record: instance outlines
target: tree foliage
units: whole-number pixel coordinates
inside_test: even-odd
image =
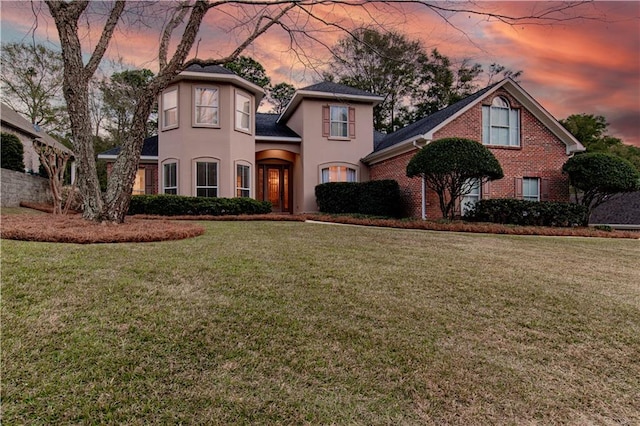
[[[610,153],[631,162],[638,171],[640,171],[640,148],[635,147],[623,144],[623,140],[609,135],[608,130],[609,124],[604,116],[582,113],[571,115],[565,119],[559,121],[577,140],[583,144],[589,153],[594,152],[599,152]]]
[[[64,104],[60,102],[63,76],[63,65],[61,53],[50,49],[40,44],[10,43],[3,43],[1,57],[0,77],[2,100],[13,109],[26,117],[32,123],[41,127],[50,133],[65,133],[65,126],[68,121]]]
[[[17,136],[11,133],[2,132],[0,135],[0,151],[1,168],[23,172],[25,171],[24,158],[24,150],[23,145]]]
[[[127,70],[112,74],[110,78],[101,82],[99,86],[102,96],[104,112],[107,119],[105,128],[109,135],[114,146],[121,144],[132,124],[136,103],[143,93],[154,76],[153,72],[147,69],[141,69],[139,70]],[[154,133],[158,129],[151,125],[146,127],[146,131],[145,137]]]
[[[272,110],[274,113],[281,114],[284,110],[293,97],[296,89],[293,85],[283,82],[275,85],[271,88],[268,93],[268,100],[273,106]]]
[[[269,88],[271,81],[269,77],[267,76],[265,68],[257,61],[251,57],[243,56],[239,56],[233,60],[225,63],[224,67],[232,71],[241,77],[265,89]]]
[[[575,191],[576,201],[588,209],[584,225],[586,225],[594,208],[608,200],[612,194],[632,191],[640,189],[640,173],[628,161],[611,154],[595,152],[576,155],[568,160],[563,166],[563,172],[569,176],[569,180]]]
[[[381,131],[392,131],[395,123],[404,121],[401,112],[407,98],[417,99],[420,95],[422,73],[428,61],[428,57],[419,41],[409,39],[404,35],[396,31],[382,32],[376,29],[362,27],[339,40],[332,50],[334,57],[329,78],[341,83],[367,91],[384,97],[384,101],[374,108],[374,129]]]
[[[408,177],[423,176],[428,186],[436,192],[439,198],[439,204],[443,217],[453,219],[456,213],[456,204],[462,196],[467,195],[472,189],[471,180],[477,180],[481,184],[487,181],[500,179],[504,176],[501,166],[491,151],[478,142],[469,139],[459,138],[444,138],[431,142],[417,152],[407,165],[406,173]]]

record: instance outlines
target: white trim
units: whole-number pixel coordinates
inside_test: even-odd
[[[256,136],[255,139],[256,141],[275,142],[302,142],[302,138],[298,137],[288,137],[268,136]]]
[[[112,154],[104,155],[105,154],[100,154],[96,157],[99,159],[110,160],[116,160],[118,157],[118,155],[110,155]],[[157,156],[140,156],[140,161],[158,161],[159,157]]]

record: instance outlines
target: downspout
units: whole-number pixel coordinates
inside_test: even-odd
[[[426,220],[426,180],[423,173],[422,177],[421,188],[421,216],[422,220]],[[421,149],[432,141],[428,137],[427,139],[427,135],[422,135],[416,139],[412,142],[413,146],[417,149]],[[427,142],[422,146],[418,145],[419,140]]]

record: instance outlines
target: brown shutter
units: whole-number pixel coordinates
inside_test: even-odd
[[[349,138],[355,138],[356,136],[355,114],[355,108],[353,107],[349,107],[348,112],[348,118],[349,134]]]
[[[330,135],[330,107],[328,106],[323,106],[322,109],[322,136],[325,137],[329,137]]]
[[[154,186],[155,181],[154,176],[153,169],[149,167],[144,167],[145,173],[145,194],[154,194]]]
[[[481,189],[481,199],[489,199],[490,197],[491,182],[489,181],[487,181],[483,183]]]
[[[522,199],[523,195],[523,179],[520,177],[516,177],[515,180],[515,198],[520,199]]]
[[[547,178],[541,178],[540,183],[541,201],[548,201],[550,196],[549,191],[549,179]]]

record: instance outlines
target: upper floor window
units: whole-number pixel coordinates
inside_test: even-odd
[[[236,110],[235,121],[235,128],[242,131],[251,133],[251,99],[247,96],[239,92],[236,92],[235,97],[235,106]]]
[[[177,194],[177,163],[167,163],[163,165],[163,190],[164,194]]]
[[[495,97],[491,106],[482,106],[483,112],[482,116],[483,124],[483,144],[487,145],[506,146],[520,146],[520,121],[519,110],[511,109],[507,99],[500,97]]]
[[[196,196],[201,197],[217,197],[218,191],[218,162],[196,162]]]
[[[323,106],[323,137],[342,139],[350,139],[355,138],[355,107],[339,106]]]
[[[218,113],[218,88],[206,88],[196,87],[194,90],[194,125],[216,126],[219,124]]]
[[[356,182],[357,180],[356,170],[352,168],[344,166],[329,166],[331,167],[322,168],[321,173],[321,183],[336,182]]]
[[[237,166],[236,185],[236,197],[250,197],[250,166],[238,164]]]
[[[163,93],[162,98],[162,118],[163,122],[162,125],[163,129],[173,128],[178,126],[178,90],[174,89]]]

